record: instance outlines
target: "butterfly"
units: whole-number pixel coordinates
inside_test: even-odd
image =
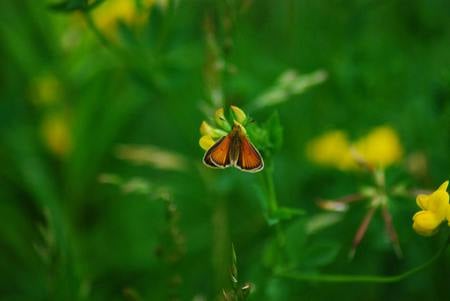
[[[240,124],[235,123],[229,134],[221,138],[205,152],[203,159],[203,163],[209,167],[216,168],[226,168],[230,166],[233,166],[245,172],[256,172],[260,171],[264,168],[264,164],[262,156],[256,148],[250,141],[244,130]]]

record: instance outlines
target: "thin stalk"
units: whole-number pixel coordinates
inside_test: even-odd
[[[373,216],[376,209],[376,207],[371,207],[364,218],[359,227],[356,233],[353,241],[351,250],[349,254],[349,258],[351,259],[354,257],[356,250],[357,246],[359,245],[363,238],[371,221]]]
[[[279,208],[278,202],[276,194],[275,187],[273,179],[273,167],[269,164],[267,165],[263,173],[264,175],[264,180],[266,188],[267,196],[266,195],[268,218],[269,220],[273,220],[276,218],[275,215]],[[284,248],[286,239],[283,231],[281,223],[277,219],[274,224],[279,251],[281,253]]]
[[[395,252],[398,258],[402,258],[403,254],[401,248],[398,237],[398,235],[393,224],[392,217],[386,205],[383,205],[382,210],[382,214],[385,224],[386,230],[388,234],[392,244]]]
[[[448,246],[450,242],[450,235],[444,244],[437,252],[434,256],[424,263],[418,266],[399,274],[395,275],[388,276],[372,275],[357,275],[335,274],[306,274],[293,271],[280,271],[275,274],[278,277],[286,278],[301,281],[326,282],[331,282],[338,283],[336,282],[359,283],[391,283],[400,281],[428,267],[440,257],[444,252]]]

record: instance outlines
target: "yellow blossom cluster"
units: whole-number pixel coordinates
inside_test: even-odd
[[[225,112],[223,108],[220,108],[215,111],[214,118],[215,123],[218,127],[214,127],[205,121],[202,122],[200,129],[201,137],[199,141],[199,144],[202,149],[207,150],[220,138],[227,135],[231,128],[230,124],[225,116]],[[230,106],[234,124],[235,123],[243,124],[247,121],[247,117],[243,110],[236,106]],[[245,131],[244,127],[241,128]]]
[[[328,132],[310,141],[307,146],[307,155],[310,160],[320,165],[334,167],[343,170],[351,170],[357,168],[357,162],[363,162],[371,166],[384,168],[397,162],[402,158],[403,150],[397,134],[394,129],[388,126],[379,126],[372,130],[366,135],[353,142],[349,140],[345,132],[340,130],[336,130]]]

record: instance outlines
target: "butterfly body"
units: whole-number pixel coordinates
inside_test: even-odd
[[[233,166],[243,171],[250,172],[257,172],[263,169],[264,165],[262,157],[258,151],[250,141],[241,125],[236,123],[233,127],[229,134],[219,139],[211,148],[207,150],[203,158],[204,165],[214,168],[226,168],[230,166]]]

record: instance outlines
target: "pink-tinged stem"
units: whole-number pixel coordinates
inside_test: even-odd
[[[376,207],[371,207],[365,216],[360,225],[356,233],[353,241],[351,250],[349,254],[349,258],[351,259],[354,257],[356,250],[357,246],[359,245],[362,240],[364,236],[376,209]]]
[[[348,203],[349,203],[362,200],[363,198],[364,200],[364,196],[360,194],[352,194],[350,195],[344,196],[336,200],[337,202]]]
[[[399,241],[398,236],[392,221],[392,217],[387,207],[383,205],[382,212],[383,217],[385,224],[386,230],[388,234],[393,245],[394,250],[398,258],[402,258],[402,252]]]
[[[316,202],[319,207],[323,209],[328,210],[339,212],[343,212],[347,210],[348,208],[348,204],[354,202],[362,200],[366,197],[360,194],[352,194],[350,195],[344,196],[339,198],[335,200],[328,200],[318,199]]]
[[[417,195],[422,194],[430,194],[434,191],[423,189],[410,189],[412,190],[408,191],[410,196],[416,197]]]
[[[375,170],[373,166],[354,148],[351,148],[351,154],[356,163],[361,167],[366,169],[367,171],[372,172]]]

